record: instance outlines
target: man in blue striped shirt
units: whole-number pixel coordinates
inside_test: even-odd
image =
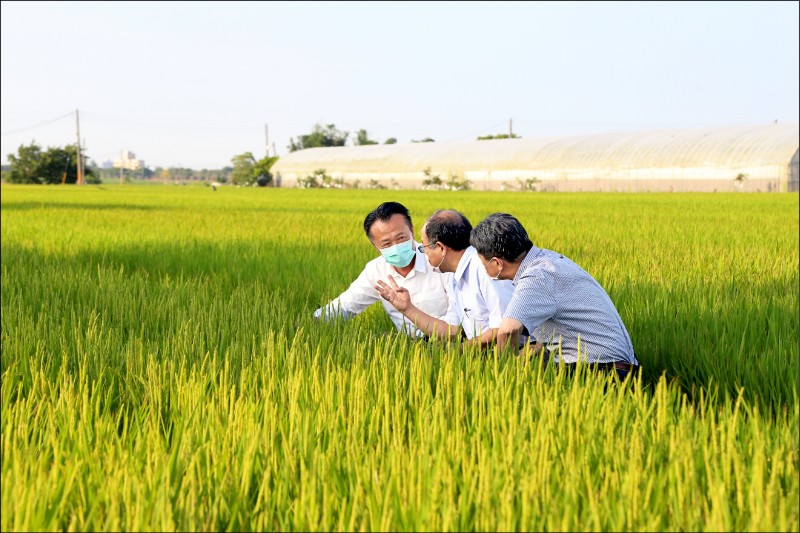
[[[635,356],[631,340],[619,314],[609,296],[596,280],[571,260],[556,252],[538,248],[529,240],[527,232],[517,219],[509,214],[495,213],[478,223],[472,231],[470,242],[476,249],[488,276],[496,280],[513,280],[515,288],[512,298],[505,310],[498,332],[498,348],[502,350],[508,345],[516,346],[518,336],[524,327],[541,343],[546,345],[553,359],[570,365],[579,361],[589,363],[603,369],[615,370],[621,378],[638,369],[639,364]]]

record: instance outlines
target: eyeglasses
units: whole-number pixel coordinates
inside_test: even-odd
[[[430,243],[427,245],[419,245],[417,248],[417,249],[420,253],[424,253],[425,249],[426,248],[430,247],[435,246],[436,242],[432,242],[434,243]]]

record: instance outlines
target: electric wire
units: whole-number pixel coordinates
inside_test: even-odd
[[[72,111],[66,114],[40,123],[12,130],[8,130],[4,132],[0,133],[0,136],[5,136],[13,134],[16,134],[43,126],[62,119],[72,115],[76,112]]]

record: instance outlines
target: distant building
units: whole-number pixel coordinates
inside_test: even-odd
[[[128,150],[122,150],[121,154],[121,158],[114,161],[113,163],[113,167],[122,169],[137,170],[141,169],[145,166],[143,160],[136,159],[136,157],[134,153]]]
[[[114,167],[114,164],[112,160],[106,160],[102,163],[101,168],[105,169],[109,169]]]

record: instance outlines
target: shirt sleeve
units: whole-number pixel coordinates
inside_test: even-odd
[[[488,312],[488,328],[495,329],[499,327],[514,290],[513,284],[509,281],[501,281],[493,280],[484,273],[480,277],[479,286],[484,303]]]
[[[315,311],[314,316],[316,318],[324,317],[325,321],[337,316],[347,319],[359,314],[372,304],[380,300],[380,295],[374,287],[377,273],[371,261],[366,266],[359,276],[349,287],[346,291],[325,306]]]
[[[554,281],[552,274],[548,272],[539,270],[523,277],[518,281],[513,294],[504,314],[503,318],[512,318],[518,320],[529,332],[533,332],[537,327],[555,315],[557,309],[555,300]]]

